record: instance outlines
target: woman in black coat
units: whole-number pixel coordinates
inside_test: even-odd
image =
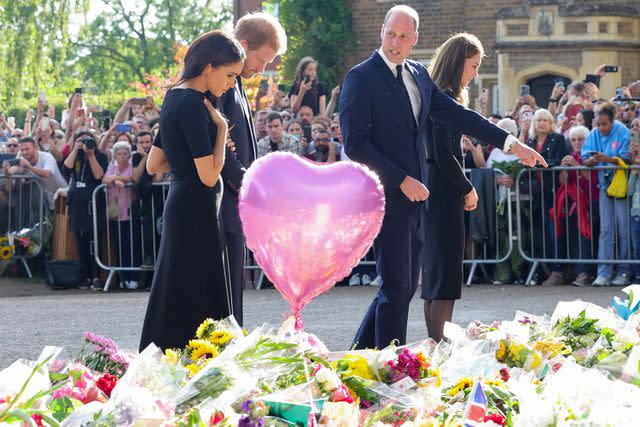
[[[422,277],[421,297],[424,301],[424,312],[428,335],[436,341],[442,340],[444,323],[451,320],[455,300],[460,299],[463,279],[463,259],[465,242],[464,229],[464,212],[476,208],[478,197],[471,183],[464,174],[461,141],[461,133],[442,124],[428,119],[427,139],[427,187],[430,191],[426,216],[426,230]],[[455,100],[462,104],[467,105],[467,86],[477,75],[484,53],[481,43],[474,35],[462,33],[454,35],[438,48],[429,67],[429,73],[438,87]]]

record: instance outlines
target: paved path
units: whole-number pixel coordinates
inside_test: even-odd
[[[112,338],[123,348],[136,350],[149,293],[145,292],[100,292],[75,290],[52,291],[45,285],[38,282],[3,278],[0,282],[0,368],[5,367],[18,358],[35,358],[45,344],[65,347],[67,356],[75,356],[83,341],[83,333],[88,330]],[[475,285],[463,290],[463,299],[456,304],[453,321],[463,326],[476,319],[487,322],[498,319],[512,319],[517,309],[536,314],[551,314],[557,302],[580,299],[607,306],[614,295],[622,295],[619,288],[580,288],[565,286],[551,288],[539,287]],[[332,351],[348,348],[367,307],[376,292],[376,287],[339,287],[332,290],[311,303],[303,312],[306,330],[317,334]],[[289,309],[276,290],[250,290],[245,293],[245,325],[249,330],[265,322],[279,326]],[[408,337],[412,341],[425,338],[421,300],[417,296],[411,304]]]

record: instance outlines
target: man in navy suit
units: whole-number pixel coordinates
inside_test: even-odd
[[[230,125],[230,138],[235,144],[235,153],[227,149],[224,165],[221,174],[224,185],[224,189],[221,210],[225,232],[225,237],[230,269],[230,280],[232,291],[233,314],[239,324],[243,325],[243,308],[242,299],[244,286],[243,275],[245,256],[244,237],[238,211],[238,194],[245,171],[257,157],[257,136],[248,99],[242,85],[242,79],[249,79],[264,71],[266,65],[274,60],[276,56],[286,51],[286,33],[278,21],[269,14],[259,12],[246,15],[238,20],[234,32],[244,50],[246,57],[241,75],[237,79],[235,87],[227,91],[220,99],[220,106]]]
[[[340,117],[346,153],[349,158],[366,165],[378,174],[385,189],[386,207],[382,228],[373,245],[378,274],[382,278],[378,294],[368,309],[354,341],[356,348],[384,348],[394,340],[405,345],[409,304],[418,285],[423,246],[425,205],[429,195],[427,188],[425,138],[431,137],[424,131],[427,116],[484,141],[490,141],[517,155],[525,165],[546,164],[538,153],[519,143],[517,139],[474,112],[456,103],[437,88],[422,64],[407,59],[417,41],[419,19],[416,11],[408,6],[395,6],[387,12],[381,31],[382,46],[367,60],[351,69],[345,80],[340,96]],[[478,198],[474,189],[465,196],[465,205],[476,206]]]

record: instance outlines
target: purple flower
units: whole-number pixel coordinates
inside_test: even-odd
[[[253,402],[251,400],[248,400],[244,401],[241,408],[243,412],[248,413],[251,411]]]

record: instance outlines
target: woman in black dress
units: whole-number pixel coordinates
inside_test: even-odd
[[[202,36],[192,43],[184,59],[184,69],[178,82],[172,86],[165,96],[160,116],[160,132],[148,157],[147,170],[151,175],[171,171],[172,179],[163,214],[163,229],[158,258],[141,338],[140,351],[153,342],[162,349],[184,347],[205,318],[221,319],[231,314],[230,292],[219,211],[223,188],[220,175],[225,159],[225,146],[228,130],[226,121],[218,110],[213,107],[205,93],[218,97],[234,86],[243,66],[244,53],[237,41],[221,31],[212,31]]]
[[[465,244],[464,227],[464,212],[476,209],[478,197],[471,183],[466,177],[463,170],[463,156],[461,144],[461,133],[442,124],[428,119],[427,139],[427,186],[430,191],[426,216],[426,231],[421,296],[424,301],[424,312],[428,335],[436,341],[442,340],[444,323],[451,320],[455,300],[460,299],[463,279],[463,257]],[[482,46],[477,37],[470,34],[462,33],[451,36],[435,53],[429,69],[430,75],[438,87],[459,103],[466,105],[468,100],[467,86],[478,74],[478,69],[484,55]]]

